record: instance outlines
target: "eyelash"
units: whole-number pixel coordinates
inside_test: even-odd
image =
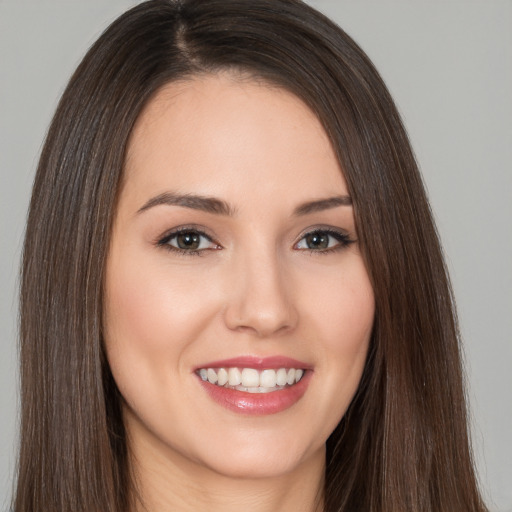
[[[326,255],[341,251],[346,248],[350,245],[356,241],[351,239],[349,235],[341,231],[336,230],[331,228],[317,228],[306,232],[301,235],[299,241],[293,246],[295,246],[309,235],[318,234],[327,235],[332,237],[339,243],[332,247],[327,248],[322,250],[314,249],[301,249],[306,250],[312,255]]]
[[[209,250],[216,250],[222,247],[211,238],[211,237],[199,228],[190,226],[184,226],[172,230],[156,242],[156,245],[176,254],[186,256],[204,256],[205,252]],[[306,232],[301,235],[299,241],[294,244],[294,248],[304,239],[309,235],[320,234],[330,236],[339,242],[335,246],[322,249],[296,249],[298,250],[307,251],[312,255],[325,255],[341,251],[356,241],[352,239],[345,233],[329,228],[317,228]],[[205,238],[211,243],[216,244],[217,248],[201,249],[182,249],[169,244],[172,239],[183,233],[190,233],[198,235]]]
[[[186,233],[193,233],[205,238],[210,242],[216,244],[211,237],[199,228],[191,226],[184,226],[174,229],[165,235],[159,240],[157,242],[157,246],[179,255],[188,256],[203,256],[207,249],[183,249],[170,245],[171,240],[181,234]],[[216,249],[208,249],[212,251]],[[221,246],[217,244],[219,248]]]

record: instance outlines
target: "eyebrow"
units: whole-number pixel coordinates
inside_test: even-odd
[[[218,215],[234,216],[236,212],[235,208],[225,201],[217,198],[192,194],[181,194],[170,192],[165,192],[148,200],[136,213],[141,213],[156,206],[161,205],[179,206],[192,209],[199,210]],[[352,206],[352,200],[350,196],[345,195],[323,199],[310,201],[301,204],[294,209],[293,216],[302,216],[342,206]]]
[[[295,216],[301,216],[334,208],[341,206],[352,206],[352,200],[350,196],[346,195],[341,196],[335,196],[330,198],[318,200],[310,201],[302,204],[295,208],[294,213]]]
[[[180,194],[169,192],[165,192],[154,197],[147,201],[137,212],[140,213],[158,205],[164,205],[179,206],[192,209],[199,210],[219,215],[233,216],[235,213],[235,209],[225,201],[216,198],[191,194]]]

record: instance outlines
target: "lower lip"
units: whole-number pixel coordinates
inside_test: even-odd
[[[254,415],[269,415],[284,411],[298,402],[305,393],[311,377],[312,371],[306,371],[301,380],[296,384],[281,390],[264,393],[250,393],[223,387],[212,384],[207,381],[199,380],[204,389],[213,400],[227,409],[243,414]]]

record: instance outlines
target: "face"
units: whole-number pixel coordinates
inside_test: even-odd
[[[365,362],[374,314],[374,296],[358,245],[353,213],[344,178],[328,139],[318,119],[297,97],[283,90],[251,80],[241,80],[228,75],[215,75],[167,85],[152,99],[135,126],[130,143],[107,264],[104,320],[105,342],[109,364],[123,399],[124,416],[131,449],[145,457],[156,457],[167,464],[210,471],[229,476],[260,477],[289,473],[303,464],[325,457],[325,442],[346,411],[358,386]]]

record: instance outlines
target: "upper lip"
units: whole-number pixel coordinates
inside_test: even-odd
[[[237,357],[221,360],[211,361],[196,367],[196,371],[203,368],[232,368],[236,367],[241,368],[251,368],[259,370],[268,369],[290,368],[299,369],[311,369],[312,365],[296,359],[281,355],[265,357],[246,355]]]

